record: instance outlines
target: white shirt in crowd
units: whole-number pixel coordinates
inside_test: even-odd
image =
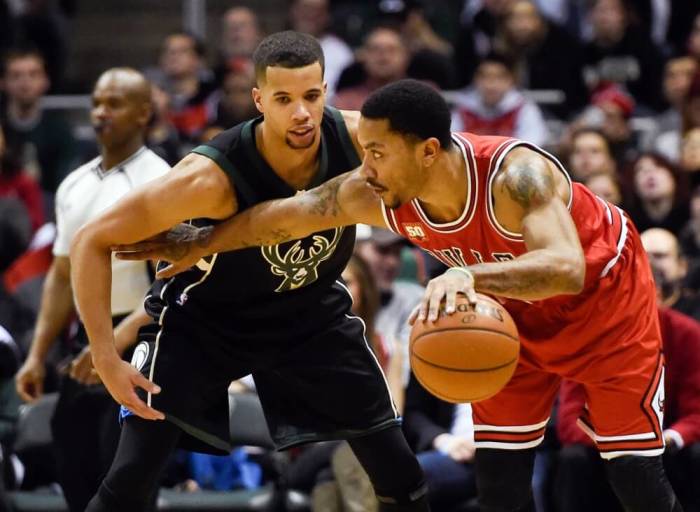
[[[149,181],[162,176],[170,170],[170,165],[146,147],[142,147],[122,162],[107,170],[102,168],[102,158],[98,157],[83,165],[68,175],[59,187],[56,196],[56,212],[57,234],[52,253],[56,256],[69,256],[71,242],[77,231],[86,223],[116,202],[130,191],[145,184]],[[146,262],[117,261],[113,256],[112,263],[112,316],[130,313],[139,307],[150,284],[150,280]]]

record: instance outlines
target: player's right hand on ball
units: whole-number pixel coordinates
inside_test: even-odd
[[[33,402],[42,396],[45,377],[45,367],[43,362],[34,357],[29,356],[17,373],[15,377],[16,390],[19,396],[26,402]]]
[[[153,394],[160,394],[160,387],[147,379],[144,375],[133,366],[115,355],[107,360],[95,360],[95,365],[104,385],[115,400],[135,414],[145,419],[152,420],[165,420],[165,415],[149,406],[139,398],[135,391],[136,386]]]
[[[440,276],[429,281],[420,304],[409,318],[409,322],[412,326],[416,320],[422,322],[426,320],[434,322],[438,318],[442,301],[445,300],[445,312],[450,315],[456,311],[456,299],[457,293],[463,293],[471,304],[476,304],[477,300],[473,275],[469,270],[462,268],[450,268]]]

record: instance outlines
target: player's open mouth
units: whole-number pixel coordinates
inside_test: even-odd
[[[298,137],[304,137],[310,134],[314,131],[314,127],[305,127],[298,129],[290,130],[290,132],[294,135]]]

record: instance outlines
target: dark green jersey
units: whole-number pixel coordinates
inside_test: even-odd
[[[259,330],[261,334],[279,332],[312,332],[349,311],[350,297],[339,277],[353,251],[355,227],[346,227],[315,233],[304,239],[267,247],[258,247],[213,255],[200,261],[197,266],[169,280],[156,282],[147,301],[147,310],[157,319],[167,306],[167,316],[176,315],[178,321],[203,321],[213,328],[224,333],[252,334],[251,329]],[[240,211],[267,200],[293,196],[297,191],[281,179],[258,153],[255,142],[255,125],[262,121],[261,117],[243,123],[223,132],[207,144],[195,148],[193,152],[210,158],[225,171],[234,186]],[[340,112],[326,106],[322,122],[318,172],[310,184],[310,189],[361,164]],[[212,222],[198,219],[198,223]]]

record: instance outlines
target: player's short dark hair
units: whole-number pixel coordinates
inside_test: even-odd
[[[2,62],[2,74],[4,75],[7,71],[10,63],[16,60],[31,58],[36,59],[41,65],[44,72],[47,72],[45,56],[36,48],[32,47],[18,47],[16,48],[11,48],[4,52]]]
[[[253,54],[253,60],[255,67],[256,78],[259,82],[264,79],[267,67],[273,67],[277,66],[291,69],[304,67],[319,61],[323,72],[325,68],[324,54],[318,41],[313,36],[295,31],[288,30],[271,34],[261,41]]]
[[[392,131],[411,136],[421,140],[425,140],[432,137],[438,139],[442,148],[448,148],[451,144],[451,133],[450,129],[451,119],[450,109],[440,93],[431,86],[419,81],[410,79],[405,79],[394,82],[379,89],[369,96],[362,107],[361,112],[362,116],[368,119],[387,119]]]

